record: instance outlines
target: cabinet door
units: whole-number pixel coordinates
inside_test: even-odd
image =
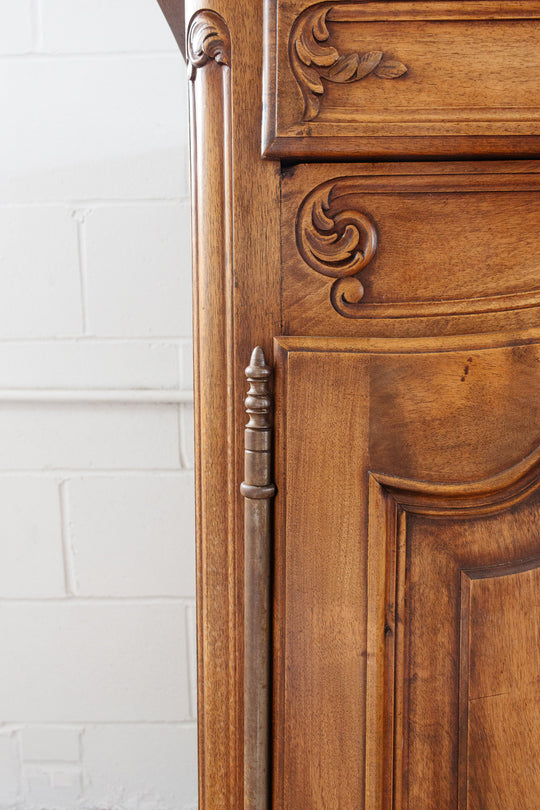
[[[538,810],[540,789],[540,330],[517,334],[408,339],[283,337],[276,340],[276,511],[274,623],[274,810],[456,810]]]

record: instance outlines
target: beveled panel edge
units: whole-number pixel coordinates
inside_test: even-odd
[[[282,364],[286,355],[298,352],[319,353],[356,353],[379,354],[428,354],[459,351],[469,352],[530,345],[540,343],[540,326],[526,329],[503,332],[484,333],[448,336],[400,337],[323,337],[284,335],[274,338],[275,357],[280,357]]]
[[[438,159],[473,159],[483,156],[494,159],[532,158],[540,155],[540,136],[462,136],[366,137],[354,136],[332,137],[302,136],[278,136],[266,128],[264,132],[262,151],[262,157],[269,159],[299,160],[392,160],[397,161],[415,159],[433,160]]]

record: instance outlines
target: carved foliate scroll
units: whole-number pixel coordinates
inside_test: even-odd
[[[202,10],[196,14],[191,23],[188,34],[188,57],[191,68],[191,79],[195,77],[196,69],[202,67],[212,60],[229,67],[231,63],[231,46],[230,35],[227,25],[221,16],[211,10]]]
[[[327,24],[327,16],[333,7],[317,5],[309,8],[300,15],[292,29],[290,45],[290,56],[292,69],[303,96],[304,102],[303,121],[311,121],[318,116],[320,105],[320,97],[325,91],[324,81],[338,83],[352,83],[371,75],[384,79],[395,79],[407,73],[407,66],[397,60],[389,58],[380,50],[342,54],[329,43],[330,33]]]
[[[332,304],[338,313],[346,317],[358,317],[357,306],[364,294],[364,288],[357,276],[372,260],[377,250],[378,238],[376,227],[367,214],[350,208],[348,198],[340,181],[331,181],[315,188],[304,200],[298,213],[296,228],[297,247],[305,262],[316,272],[336,280],[332,286],[330,295]]]

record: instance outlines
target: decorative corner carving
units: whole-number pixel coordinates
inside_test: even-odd
[[[336,83],[354,83],[372,74],[383,79],[395,79],[407,73],[408,67],[396,59],[386,58],[382,51],[355,52],[347,54],[342,54],[328,42],[330,35],[327,24],[327,17],[334,7],[317,5],[306,9],[297,19],[292,29],[290,43],[290,56],[292,69],[301,91],[304,101],[303,121],[310,121],[316,118],[320,109],[320,98],[325,91],[323,80]]]
[[[190,24],[187,40],[188,44],[188,58],[191,68],[190,79],[194,79],[197,69],[206,65],[209,61],[213,60],[220,64],[230,67],[231,63],[231,42],[229,29],[223,18],[218,14],[210,10],[201,10],[194,15]]]
[[[378,239],[376,227],[368,215],[349,207],[349,199],[340,181],[331,181],[316,188],[305,198],[299,210],[296,225],[296,237],[298,249],[305,262],[315,271],[336,280],[332,286],[330,295],[332,304],[338,313],[346,317],[358,317],[358,304],[364,296],[363,285],[356,275],[368,265],[376,254]]]

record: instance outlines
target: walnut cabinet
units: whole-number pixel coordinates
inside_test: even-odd
[[[159,0],[190,65],[196,381],[200,810],[538,810],[540,799],[540,4],[537,0],[356,0],[312,3],[307,0],[185,0]]]

